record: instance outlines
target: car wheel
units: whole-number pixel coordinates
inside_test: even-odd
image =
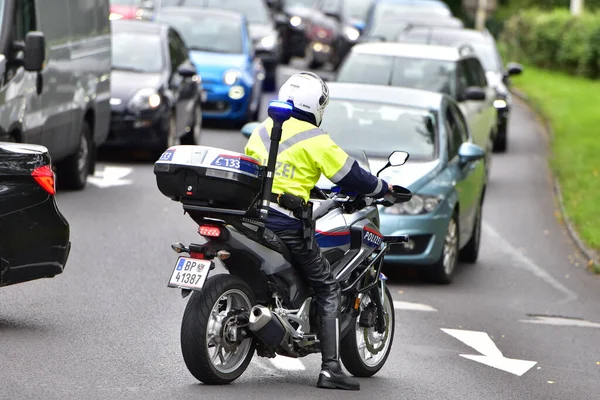
[[[482,218],[482,207],[483,205],[481,201],[477,209],[472,233],[471,237],[469,241],[463,249],[461,249],[459,258],[461,262],[462,261],[470,263],[474,263],[477,261],[479,252],[481,236]]]
[[[499,127],[498,130],[496,139],[494,145],[494,152],[505,152],[507,148],[507,126],[505,123],[504,125]]]
[[[81,127],[78,146],[75,152],[57,164],[57,182],[62,188],[74,190],[82,190],[86,185],[87,181],[87,177],[90,171],[90,166],[93,159],[93,139],[91,133],[91,129],[87,121],[83,121]]]
[[[192,127],[190,131],[184,135],[181,139],[181,144],[188,145],[200,145],[200,139],[202,128],[202,110],[200,104],[196,104],[194,111],[194,118]]]
[[[433,265],[426,269],[426,278],[434,283],[447,284],[451,283],[454,277],[456,267],[458,262],[459,250],[459,237],[458,216],[456,212],[455,212],[450,220],[445,235],[443,248],[439,260]]]

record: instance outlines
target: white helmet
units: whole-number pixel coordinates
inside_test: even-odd
[[[323,80],[317,75],[311,72],[301,72],[293,75],[283,84],[279,91],[278,100],[283,101],[291,101],[296,109],[312,114],[315,118],[317,126],[320,126],[323,116],[324,111],[329,102],[329,89]]]

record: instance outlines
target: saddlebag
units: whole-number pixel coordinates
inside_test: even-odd
[[[259,161],[240,153],[214,147],[181,145],[171,147],[165,151],[155,163],[154,172],[158,188],[164,195],[183,204],[185,209],[213,209],[219,212],[229,210],[236,213],[243,213],[255,207],[259,200],[263,181],[263,172],[265,168],[261,166]]]

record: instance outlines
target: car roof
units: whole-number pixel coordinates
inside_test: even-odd
[[[189,7],[170,6],[166,7],[161,7],[157,12],[157,14],[167,13],[182,14],[209,15],[227,18],[242,20],[245,18],[243,14],[235,11],[226,10],[214,8],[194,7]]]
[[[446,95],[435,92],[403,87],[356,83],[334,82],[327,82],[330,94],[330,99],[349,100],[381,103],[399,106],[411,107],[426,110],[439,110]]]
[[[477,30],[464,28],[462,29],[445,26],[416,26],[411,29],[414,30],[428,30],[431,36],[442,36],[446,37],[451,36],[456,37],[457,39],[471,42],[475,41],[480,42],[490,42],[494,40],[488,30],[483,32]],[[410,36],[410,29],[406,33]]]
[[[151,21],[133,20],[115,20],[111,22],[111,30],[114,32],[132,32],[144,34],[153,34],[160,35],[168,30],[170,28],[168,26],[161,23]]]
[[[440,0],[376,0],[375,3],[383,3],[394,4],[392,3],[410,5],[418,7],[422,6],[439,7],[449,9],[447,4]]]
[[[450,61],[456,61],[463,58],[458,49],[454,46],[444,46],[423,44],[388,42],[378,43],[363,43],[353,46],[351,52],[360,54],[383,55],[401,57],[408,57]]]

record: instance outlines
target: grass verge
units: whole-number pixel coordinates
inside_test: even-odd
[[[551,167],[559,181],[567,215],[585,243],[594,250],[600,251],[600,82],[535,68],[527,66],[523,75],[513,78],[514,86],[525,93],[531,102],[551,124],[553,131],[551,143],[552,155],[550,162]]]

